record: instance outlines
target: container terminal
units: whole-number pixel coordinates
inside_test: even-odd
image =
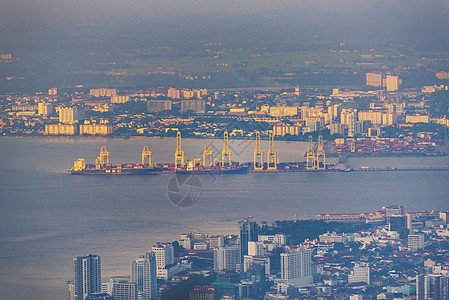
[[[351,169],[346,163],[346,157],[342,154],[338,165],[326,163],[326,155],[322,136],[318,136],[318,141],[314,142],[311,135],[309,137],[308,146],[305,156],[306,160],[302,162],[279,162],[279,157],[274,147],[274,137],[273,132],[269,131],[269,144],[265,162],[263,152],[260,145],[260,132],[256,132],[256,144],[254,152],[254,160],[250,162],[233,162],[231,158],[232,154],[229,147],[229,136],[227,131],[224,131],[223,147],[220,158],[214,158],[209,145],[205,145],[201,158],[197,158],[187,161],[185,157],[185,153],[182,149],[181,133],[177,132],[177,147],[175,152],[174,163],[153,163],[152,154],[147,145],[142,150],[141,164],[127,163],[110,164],[110,155],[105,146],[101,147],[100,153],[93,164],[86,164],[84,157],[77,159],[71,168],[67,170],[65,174],[78,175],[155,175],[163,173],[196,174],[240,174],[252,172],[256,173],[297,172],[339,172],[362,171],[428,171],[437,170],[448,171],[449,167],[433,168],[371,168],[367,166],[363,166],[358,169]]]

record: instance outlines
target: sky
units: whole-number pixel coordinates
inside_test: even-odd
[[[17,51],[19,55],[35,47],[42,47],[41,42],[48,43],[62,40],[74,43],[87,40],[105,41],[118,38],[146,39],[157,43],[161,41],[185,41],[228,40],[259,42],[275,42],[281,40],[298,40],[318,36],[323,40],[328,39],[357,42],[362,39],[369,39],[374,42],[407,44],[430,48],[449,50],[449,17],[449,0],[294,0],[95,0],[0,0],[0,51]]]
[[[370,15],[380,17],[387,15],[413,17],[443,15],[449,11],[449,0],[431,0],[425,1],[415,0],[275,0],[147,0],[0,0],[0,18],[2,23],[18,29],[32,25],[49,24],[61,24],[71,22],[88,22],[99,23],[116,19],[132,21],[136,19],[140,20],[176,18],[182,18],[187,16],[206,17],[229,17],[266,16],[273,14],[280,17],[285,14],[289,17],[296,16],[303,18],[309,16],[313,20],[325,24],[331,20],[357,19],[360,15]]]

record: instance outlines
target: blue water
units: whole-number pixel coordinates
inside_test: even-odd
[[[102,144],[107,146],[113,162],[139,162],[143,145],[149,144],[155,161],[172,162],[176,145],[176,140],[145,139],[117,140],[48,138],[44,139],[0,139],[0,287],[3,299],[65,299],[65,281],[71,279],[71,259],[75,256],[94,253],[102,256],[103,277],[128,274],[130,261],[146,251],[155,241],[174,241],[181,232],[204,231],[211,233],[237,233],[237,220],[252,215],[257,220],[292,219],[295,213],[298,218],[313,218],[317,212],[365,212],[374,211],[387,204],[403,204],[408,211],[449,209],[448,172],[381,172],[249,174],[213,176],[199,176],[200,185],[198,202],[187,208],[176,207],[167,196],[167,185],[174,175],[105,177],[68,176],[62,173],[80,156],[93,163]],[[355,168],[361,165],[403,167],[446,166],[449,162],[448,157],[426,158],[407,157],[403,158],[389,158],[349,159],[348,163]],[[298,142],[277,142],[276,147],[282,161],[302,161],[307,144]],[[222,142],[218,140],[183,140],[183,148],[188,158],[199,157],[205,143],[209,143],[213,149],[221,150]],[[249,161],[253,155],[254,143],[246,141],[230,141],[234,160]],[[263,141],[262,146],[266,152],[267,145]]]

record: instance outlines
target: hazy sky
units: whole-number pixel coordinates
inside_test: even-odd
[[[13,40],[28,41],[34,38],[51,38],[55,36],[78,36],[86,34],[99,37],[124,36],[173,36],[173,39],[184,36],[184,30],[192,38],[196,33],[200,39],[204,36],[230,36],[247,31],[247,36],[263,36],[264,31],[272,31],[271,36],[276,37],[276,31],[287,36],[300,31],[315,35],[314,31],[322,33],[327,31],[358,38],[364,34],[374,37],[378,35],[400,40],[409,38],[421,40],[432,38],[444,38],[448,36],[449,20],[449,0],[272,0],[46,0],[0,0],[0,46]]]
[[[422,13],[447,11],[449,7],[449,0],[392,0],[388,1],[384,0],[181,0],[44,0],[1,0],[0,18],[10,20],[23,21],[27,18],[44,21],[71,19],[83,19],[87,17],[93,21],[105,18],[120,17],[173,17],[187,15],[242,15],[263,13],[275,10],[290,12],[313,11],[317,13],[322,12],[330,12],[336,14],[356,14],[368,10],[375,12],[392,10],[407,13]]]

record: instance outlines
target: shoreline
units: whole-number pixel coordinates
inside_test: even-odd
[[[0,142],[2,139],[9,140],[15,139],[19,140],[23,139],[36,140],[48,140],[83,141],[89,141],[93,142],[97,141],[118,140],[176,140],[176,137],[157,137],[141,136],[119,137],[93,136],[50,136],[0,136]],[[346,153],[346,158],[374,158],[397,157],[444,157],[449,156],[449,153],[411,153],[405,152],[403,153],[378,153],[368,154]],[[201,137],[184,137],[183,140],[222,140],[222,136],[216,138],[210,137],[205,138]],[[287,140],[275,140],[275,142],[296,143],[307,143],[307,141]],[[251,138],[237,138],[229,137],[229,140],[238,141],[242,141],[255,140]],[[339,158],[341,154],[331,153],[326,153],[326,158]]]

